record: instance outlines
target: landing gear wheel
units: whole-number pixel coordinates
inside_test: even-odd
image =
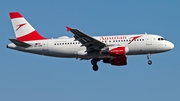
[[[151,65],[152,63],[151,59],[150,61],[150,55],[152,54],[149,54],[151,53],[147,54],[148,64]]]
[[[93,65],[93,70],[96,71],[98,70],[98,66],[97,65]]]
[[[91,61],[92,66],[93,65],[92,69],[95,71],[99,70],[98,69],[98,67],[97,62],[101,60],[97,58],[93,58]]]
[[[97,65],[97,60],[96,59],[92,59],[91,62],[92,65]]]
[[[152,63],[151,59],[150,61],[149,59],[148,64],[151,65]]]

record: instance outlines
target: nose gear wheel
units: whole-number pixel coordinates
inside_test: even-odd
[[[150,61],[150,55],[152,54],[149,54],[151,53],[147,54],[148,64],[151,65],[152,63],[151,59]]]

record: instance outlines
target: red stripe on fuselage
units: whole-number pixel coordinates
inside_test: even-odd
[[[136,37],[132,37],[132,40],[127,44],[129,44],[133,41],[142,36],[134,36]]]
[[[18,12],[10,12],[9,14],[11,19],[24,17]]]
[[[47,39],[43,37],[36,31],[34,31],[28,34],[17,38],[17,40],[22,41],[27,41],[38,40],[42,40]]]

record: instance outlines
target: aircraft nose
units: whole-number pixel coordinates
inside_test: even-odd
[[[168,44],[167,45],[170,50],[174,48],[174,44],[172,42],[168,42]]]
[[[174,47],[174,45],[171,41],[170,43],[170,48],[173,49]]]

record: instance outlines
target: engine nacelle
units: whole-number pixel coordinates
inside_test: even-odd
[[[111,62],[111,66],[112,65],[120,66],[127,65],[127,57],[125,56],[121,56],[119,57],[118,57],[111,59],[110,64]]]
[[[103,59],[103,62],[106,63],[110,63],[112,65],[120,66],[127,65],[127,57],[125,56],[118,56],[120,57],[116,57],[111,59],[112,58]]]
[[[112,56],[125,56],[127,52],[128,53],[129,52],[129,48],[125,46],[118,46],[120,47],[115,47],[114,49],[114,47],[110,49],[109,50],[109,55]]]
[[[109,54],[111,56],[125,56],[127,52],[128,53],[129,52],[129,48],[125,46],[113,46],[109,47],[106,47],[100,51],[100,54]]]

